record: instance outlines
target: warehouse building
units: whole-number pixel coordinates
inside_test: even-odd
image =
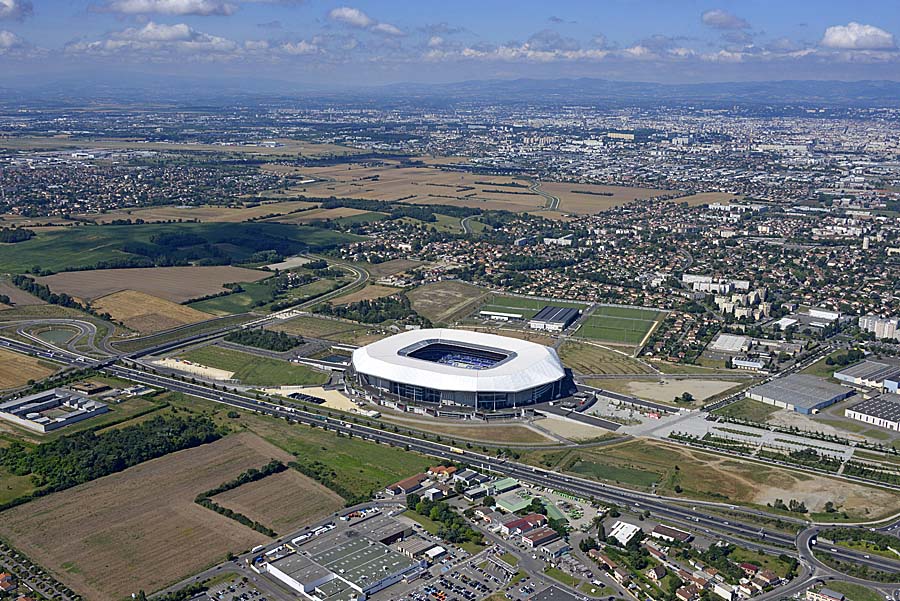
[[[531,329],[555,332],[561,332],[571,325],[577,319],[580,314],[579,310],[575,308],[569,308],[550,306],[545,306],[533,317],[529,321],[529,326]]]
[[[845,410],[845,417],[880,427],[900,432],[900,394],[888,393],[871,399],[865,400],[850,407]]]
[[[886,387],[886,381],[895,380],[900,376],[900,366],[876,361],[866,360],[841,370],[834,373],[834,377],[839,380],[853,386],[868,388],[876,388],[880,389]]]
[[[745,394],[748,398],[803,414],[815,413],[854,394],[853,389],[829,382],[821,378],[804,374],[792,374],[749,389]]]
[[[106,404],[62,388],[56,388],[5,402],[0,404],[0,418],[33,431],[46,433],[110,411]]]

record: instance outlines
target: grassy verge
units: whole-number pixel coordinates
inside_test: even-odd
[[[181,356],[193,362],[206,366],[234,372],[234,378],[245,384],[252,385],[321,385],[328,381],[328,375],[308,367],[273,358],[259,356],[235,350],[214,346],[206,346],[188,351]]]

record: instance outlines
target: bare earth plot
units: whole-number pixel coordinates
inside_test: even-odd
[[[250,207],[234,207],[207,205],[193,207],[183,206],[167,206],[121,210],[100,214],[87,214],[78,216],[102,224],[117,220],[130,219],[134,220],[141,219],[147,222],[155,222],[177,220],[194,220],[202,222],[241,222],[271,215],[283,215],[299,210],[318,206],[314,203],[298,201],[265,203]]]
[[[344,506],[344,501],[342,497],[295,470],[289,469],[255,482],[249,483],[213,497],[216,503],[243,514],[281,534],[285,534],[323,518]]]
[[[185,578],[224,558],[228,551],[237,552],[265,542],[268,537],[192,502],[196,495],[233,478],[250,468],[259,468],[274,458],[289,462],[291,456],[254,435],[244,433],[231,435],[214,443],[168,455],[77,487],[50,495],[5,512],[0,525],[0,533],[16,547],[56,575],[58,579],[89,599],[117,601],[141,589],[149,593]]]
[[[622,380],[599,379],[588,381],[590,385],[652,401],[670,403],[685,392],[690,393],[696,402],[701,402],[741,385],[741,382],[722,380],[685,379],[639,380],[632,381]]]
[[[64,292],[79,298],[90,300],[124,290],[132,290],[149,294],[178,303],[202,296],[223,292],[223,283],[240,282],[255,282],[272,275],[262,271],[228,266],[210,266],[206,267],[163,267],[96,270],[65,272],[39,278],[39,282],[50,287],[56,293]]]
[[[565,365],[580,374],[601,374],[605,375],[622,374],[652,374],[654,370],[625,354],[587,343],[567,341],[559,349],[560,358]]]
[[[355,264],[366,270],[374,278],[378,278],[393,275],[407,271],[423,264],[424,262],[406,259],[393,259],[377,264],[360,262]]]
[[[481,288],[462,282],[449,280],[425,284],[407,293],[413,309],[433,322],[448,322],[456,315],[473,306],[475,302],[486,294]]]
[[[137,332],[148,334],[166,330],[182,325],[209,320],[210,315],[192,308],[141,292],[130,290],[124,290],[96,299],[93,303],[93,307],[102,313],[109,313],[114,320]]]
[[[58,367],[51,363],[4,349],[0,349],[0,389],[12,388],[25,385],[30,380],[40,380],[56,372]]]
[[[646,199],[676,193],[672,190],[591,184],[576,184],[561,182],[542,183],[541,189],[560,199],[560,209],[566,212],[584,214],[598,213],[640,199]]]

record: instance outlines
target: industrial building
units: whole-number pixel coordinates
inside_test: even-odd
[[[792,374],[749,389],[745,394],[748,398],[803,414],[811,414],[849,397],[854,394],[853,389],[829,382],[821,378],[804,374]]]
[[[260,572],[267,573],[311,601],[362,601],[369,596],[401,581],[409,581],[418,578],[427,566],[426,555],[435,545],[426,550],[417,558],[410,557],[408,553],[398,551],[367,536],[364,530],[350,529],[339,531],[330,530],[318,536],[302,536],[268,553],[256,564]],[[420,549],[414,544],[408,550],[419,554]]]
[[[440,405],[453,405],[473,408],[477,410],[493,410],[554,400],[568,395],[573,386],[555,351],[549,347],[518,339],[464,330],[442,329],[422,329],[398,334],[355,350],[352,357],[352,373],[356,373],[360,385],[373,389],[382,400]]]
[[[841,370],[834,373],[835,378],[850,385],[865,388],[876,388],[880,389],[886,387],[885,380],[896,380],[900,375],[900,366],[893,364],[866,360]]]
[[[845,417],[880,427],[900,432],[900,394],[888,393],[874,398],[865,400],[850,407],[845,410]]]
[[[571,325],[577,319],[580,314],[579,310],[575,308],[569,308],[550,306],[545,306],[533,317],[529,321],[529,326],[531,329],[555,332],[561,332]]]
[[[93,400],[84,395],[60,388],[49,390],[5,402],[0,404],[0,418],[33,431],[44,433],[108,412],[110,408],[104,403]]]

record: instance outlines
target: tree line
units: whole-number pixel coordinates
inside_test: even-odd
[[[252,347],[259,348],[276,352],[285,352],[305,342],[302,337],[288,335],[286,332],[278,332],[262,329],[241,329],[228,334],[224,339],[225,341]]]

